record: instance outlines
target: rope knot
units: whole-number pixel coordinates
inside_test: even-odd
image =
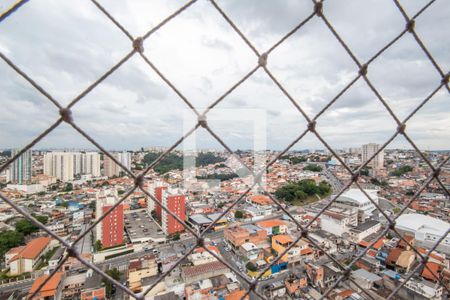
[[[70,109],[68,108],[62,108],[60,111],[60,115],[63,121],[69,123],[71,123],[73,120],[72,113]]]

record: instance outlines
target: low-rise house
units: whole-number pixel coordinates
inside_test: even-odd
[[[349,230],[350,238],[354,243],[358,243],[369,236],[377,232],[381,229],[381,225],[378,221],[370,220],[360,224],[356,227]]]
[[[20,249],[14,248],[15,255],[11,258],[10,258],[8,263],[10,270],[10,275],[19,275],[24,273],[33,271],[35,267],[41,259],[43,255],[53,248],[56,244],[52,243],[52,239],[49,237],[39,237],[28,242],[26,246],[21,247]],[[11,253],[7,254],[9,258],[12,254]]]
[[[253,225],[244,225],[242,226],[238,226],[232,227],[225,229],[224,234],[225,239],[229,242],[231,246],[237,249],[244,243],[250,242],[256,245],[259,245],[267,240],[267,234],[266,230],[260,228],[260,227]]]
[[[50,280],[45,283],[36,294],[34,297],[31,297],[37,290],[40,285],[49,277],[49,275],[45,275],[38,278],[34,281],[29,291],[28,296],[28,300],[57,300],[61,299],[62,293],[63,272],[56,272],[50,279]]]
[[[396,263],[397,267],[397,271],[401,273],[408,273],[411,269],[415,261],[416,256],[414,252],[413,251],[405,250],[407,251],[402,251],[398,258]]]
[[[351,277],[355,282],[359,284],[361,288],[368,289],[376,289],[374,290],[381,288],[383,285],[383,281],[382,277],[363,269],[359,269],[352,272],[351,273]]]
[[[285,262],[294,263],[299,262],[302,258],[313,254],[314,251],[309,247],[309,243],[302,239],[300,239],[296,244],[296,245],[289,249],[289,251],[280,259]],[[294,241],[292,237],[288,235],[277,235],[272,237],[272,248],[274,252],[275,250],[276,255],[281,255]]]
[[[82,291],[80,296],[80,300],[102,300],[106,299],[106,291],[105,287],[102,287],[98,288],[92,288],[86,289]]]
[[[267,233],[268,236],[281,234],[285,234],[287,231],[287,224],[286,222],[279,219],[276,219],[272,220],[260,221],[255,224],[259,226],[259,227],[265,229]]]
[[[435,300],[439,300],[442,299],[442,296],[444,288],[441,285],[437,284],[424,280],[420,281],[415,279],[410,279],[405,283],[404,287],[407,289],[424,297],[427,299]]]
[[[82,274],[77,274],[65,277],[63,280],[62,285],[62,293],[63,299],[76,299],[83,289],[86,281],[86,273],[80,273]]]
[[[142,281],[146,278],[152,277],[158,274],[158,267],[156,261],[155,255],[149,255],[138,259],[130,260],[128,268],[128,278],[129,288],[134,292],[142,292]]]
[[[181,277],[186,284],[194,283],[193,282],[202,280],[225,273],[231,271],[224,264],[219,261],[214,261],[216,262],[212,262],[195,266],[190,266],[182,268]]]

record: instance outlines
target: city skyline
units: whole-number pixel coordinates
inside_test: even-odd
[[[1,25],[0,50],[25,71],[64,105],[110,67],[130,48],[128,42],[91,3],[82,3],[77,11],[66,4],[48,0],[44,12],[39,4],[29,3]],[[187,105],[147,66],[135,56],[73,108],[73,119],[105,148],[136,148],[148,144],[172,145],[187,129],[183,125]],[[257,60],[245,44],[221,18],[209,3],[199,1],[143,44],[151,59],[196,107],[204,108],[216,99],[254,66]],[[268,67],[311,118],[333,98],[358,71],[351,59],[318,19],[314,19],[288,39],[268,57]],[[441,82],[438,74],[411,36],[406,35],[369,66],[368,75],[397,116],[402,120]],[[317,122],[317,130],[334,148],[353,146],[355,135],[361,144],[372,142],[383,144],[394,131],[397,125],[364,82],[357,82]],[[0,64],[2,110],[0,114],[2,129],[0,134],[1,148],[22,148],[59,117],[57,110],[5,64]],[[404,28],[403,19],[393,3],[370,1],[363,5],[350,2],[345,5],[327,4],[330,19],[360,60],[365,61]],[[259,70],[241,86],[224,99],[217,109],[259,109],[267,114],[267,147],[281,150],[307,127],[306,121],[263,71]],[[223,1],[224,8],[261,51],[269,48],[312,10],[312,3],[291,1],[281,8],[270,2],[248,2],[244,5],[231,1]],[[448,93],[442,88],[407,124],[406,130],[422,150],[449,149],[450,108],[447,104]],[[109,2],[104,5],[136,36],[141,35],[178,7],[175,3],[153,4],[142,3],[126,4]],[[439,64],[445,67],[450,65],[448,45],[436,41],[449,39],[450,34],[444,26],[436,28],[435,23],[447,24],[446,16],[450,9],[442,0],[417,19],[416,29]],[[233,148],[251,148],[252,134],[245,122],[210,122],[210,126]],[[90,143],[64,123],[35,146],[40,148],[61,147],[87,147]],[[323,145],[309,133],[295,148],[317,148]],[[204,132],[198,136],[200,147],[214,147],[218,143]],[[423,3],[403,1],[407,12],[413,15]],[[406,147],[406,141],[400,136],[393,141],[392,147]],[[283,14],[284,18],[278,18],[272,12]],[[27,28],[34,28],[32,37]],[[86,31],[86,27],[99,29]],[[46,40],[44,45],[37,41]]]

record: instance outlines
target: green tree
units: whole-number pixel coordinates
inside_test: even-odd
[[[8,231],[4,231],[0,232],[0,256],[3,257],[5,253],[11,249],[12,248],[24,243],[24,235],[21,233],[16,231],[10,230],[6,230]]]
[[[246,265],[246,267],[249,271],[256,272],[257,270],[257,268],[254,263],[250,262],[249,261]]]
[[[38,227],[33,224],[32,222],[27,219],[21,219],[16,222],[15,227],[16,231],[24,235],[25,236],[37,231],[38,231]]]
[[[48,217],[47,216],[37,215],[33,215],[39,222],[45,225],[45,223],[46,225],[48,221]]]
[[[390,176],[394,176],[398,177],[402,176],[407,173],[411,172],[413,169],[412,167],[408,165],[403,165],[405,166],[402,166],[389,173]]]
[[[94,248],[94,252],[98,252],[102,250],[103,246],[100,240],[96,240],[96,241],[93,246]]]
[[[360,175],[367,176],[369,175],[369,170],[366,168],[365,168],[360,171]]]
[[[320,172],[324,169],[320,166],[315,164],[308,164],[307,166],[302,169],[305,170],[315,172]]]
[[[300,181],[294,182],[290,182],[280,188],[275,192],[275,196],[280,199],[290,202],[297,200],[305,200],[307,197],[316,195],[323,196],[328,195],[331,191],[331,186],[328,182],[324,181],[320,182],[318,186],[313,179],[305,179]]]
[[[73,184],[71,183],[66,183],[64,190],[66,192],[74,191],[73,190]]]
[[[244,213],[242,211],[238,210],[236,211],[235,212],[234,216],[236,219],[240,219],[244,217]]]

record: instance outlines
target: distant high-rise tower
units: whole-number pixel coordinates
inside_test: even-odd
[[[163,191],[163,200],[162,204],[170,211],[180,219],[185,222],[185,195],[181,193],[177,190],[168,189]],[[162,214],[161,221],[163,230],[165,234],[170,235],[179,232],[183,232],[185,229],[183,225],[178,222],[175,218],[164,210],[162,210]]]
[[[10,183],[21,184],[31,183],[31,178],[32,172],[31,167],[32,155],[31,150],[27,150],[14,161],[10,166],[9,179]],[[11,152],[11,157],[17,154],[20,150],[14,148]]]
[[[65,152],[49,152],[44,155],[44,174],[55,177],[63,182],[70,181],[74,179],[75,168],[74,163],[78,163],[79,161],[73,153]],[[77,166],[77,168],[81,168],[81,166]]]
[[[362,146],[362,163],[363,163],[367,162],[380,148],[380,144],[370,143]],[[384,151],[382,150],[368,163],[368,167],[372,167],[372,169],[376,170],[383,169],[384,165]]]
[[[101,176],[100,167],[100,154],[96,152],[49,152],[44,155],[44,174],[55,177],[64,182],[73,180],[75,175],[84,174],[90,174],[96,177]]]
[[[120,173],[125,171],[109,157],[105,155],[104,158],[104,175],[108,177],[116,176],[120,176]],[[127,152],[120,152],[116,153],[112,153],[113,157],[125,167],[129,169],[131,168],[131,153]]]
[[[101,176],[100,165],[100,154],[96,152],[85,152],[87,153],[82,153],[82,165],[81,174],[90,174],[95,177],[97,177]]]

